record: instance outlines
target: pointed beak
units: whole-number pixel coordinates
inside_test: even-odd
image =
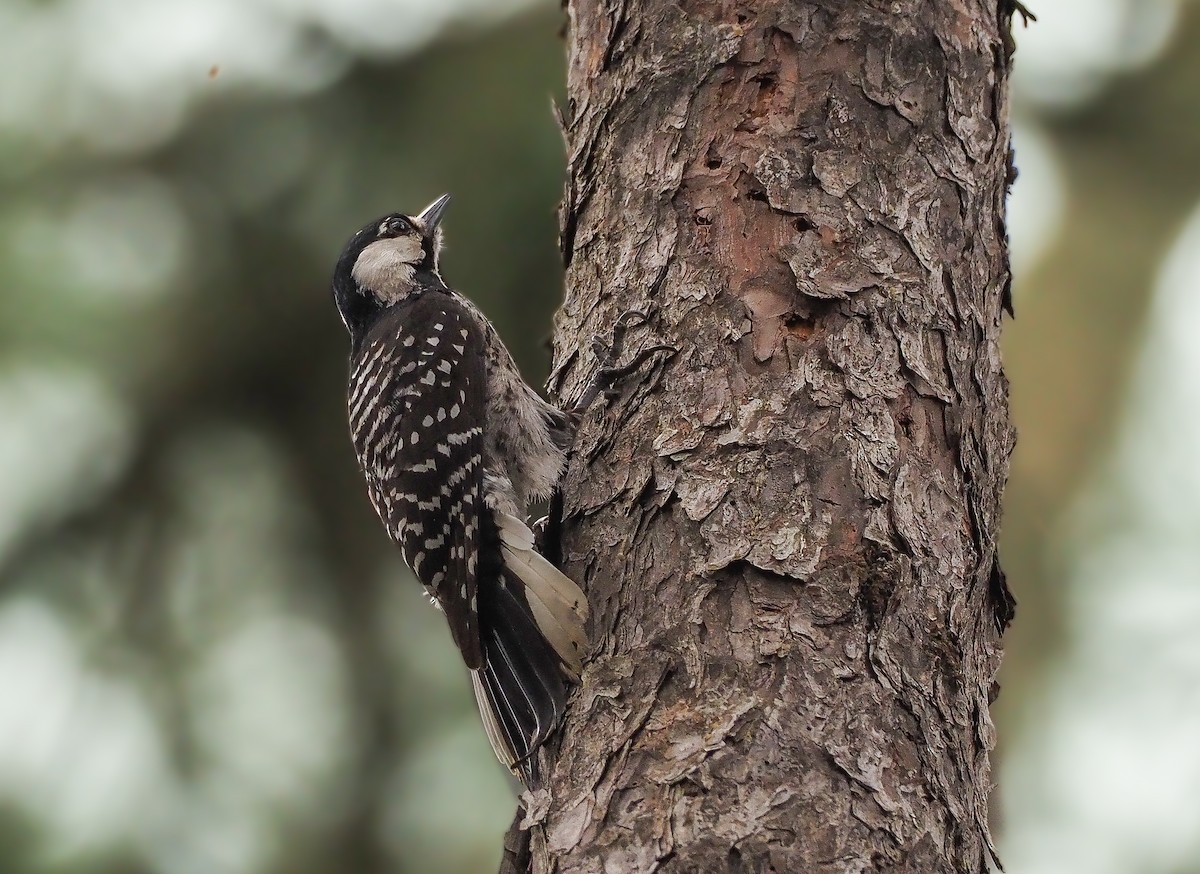
[[[425,224],[426,229],[426,233],[431,233],[436,230],[451,199],[451,194],[443,194],[427,206],[417,217],[420,220]]]

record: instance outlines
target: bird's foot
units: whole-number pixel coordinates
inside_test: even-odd
[[[612,343],[606,343],[601,337],[594,337],[592,347],[600,365],[587,389],[570,411],[570,415],[576,418],[581,417],[601,393],[610,404],[620,393],[615,385],[619,380],[637,370],[658,352],[667,352],[673,355],[679,351],[673,346],[658,344],[641,349],[626,364],[617,364],[623,354],[625,337],[630,327],[647,322],[647,315],[639,311],[628,311],[619,318],[614,326]]]

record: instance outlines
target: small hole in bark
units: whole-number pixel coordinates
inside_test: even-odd
[[[738,24],[742,24],[746,23],[749,19],[749,15],[745,13],[736,13],[736,20]]]
[[[768,202],[768,197],[764,189],[753,188],[748,193],[748,198],[755,201],[764,202]]]
[[[695,223],[700,226],[708,226],[712,224],[712,219],[705,212],[705,210],[697,210],[694,214]]]
[[[759,87],[751,110],[751,119],[746,120],[748,124],[754,124],[771,115],[774,97],[777,90],[776,81],[776,74],[767,72],[755,76],[750,80]]]
[[[807,339],[814,333],[815,327],[815,320],[809,317],[803,316],[799,314],[793,313],[787,315],[784,320],[784,326],[789,335],[798,339]]]
[[[716,169],[721,167],[724,161],[718,156],[710,156],[706,162],[706,166],[710,169]]]
[[[815,223],[805,216],[800,216],[793,221],[793,226],[797,231],[801,233],[817,229]]]

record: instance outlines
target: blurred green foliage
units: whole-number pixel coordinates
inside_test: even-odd
[[[19,132],[0,139],[9,164],[0,216],[0,402],[0,463],[8,496],[0,511],[0,696],[0,795],[0,872],[481,871],[495,866],[514,796],[478,729],[464,674],[441,625],[380,531],[362,491],[346,432],[344,404],[347,341],[327,288],[332,264],[349,233],[380,213],[418,209],[445,189],[454,192],[443,271],[491,315],[534,382],[544,377],[551,312],[562,294],[556,216],[565,156],[550,106],[564,78],[559,13],[544,9],[488,28],[462,25],[416,56],[351,60],[344,74],[309,94],[273,94],[221,82],[228,70],[196,68],[199,96],[176,134],[151,147],[114,155],[76,141],[47,152]]]

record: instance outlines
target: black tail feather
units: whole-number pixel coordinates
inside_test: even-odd
[[[499,760],[521,775],[529,788],[537,784],[536,753],[563,718],[570,684],[578,681],[587,640],[583,624],[588,611],[583,591],[535,551],[533,534],[522,521],[505,514],[483,514],[482,521],[478,597],[479,630],[484,664],[472,678],[485,729]]]
[[[489,663],[480,672],[482,682],[476,697],[483,696],[478,702],[481,708],[487,708],[494,717],[495,731],[488,736],[494,747],[499,744],[497,755],[501,756],[510,769],[520,767],[527,780],[533,775],[526,770],[526,765],[519,761],[517,750],[523,749],[525,744],[521,727],[528,720],[517,712],[517,705],[511,702],[511,693],[506,693],[501,679],[493,665]],[[489,720],[484,716],[485,727]]]
[[[526,604],[522,604],[517,583],[505,580],[505,584],[492,587],[480,600],[480,623],[485,655],[484,686],[488,704],[497,717],[516,763],[527,762],[553,730],[565,709],[568,688],[559,657],[539,632]]]

